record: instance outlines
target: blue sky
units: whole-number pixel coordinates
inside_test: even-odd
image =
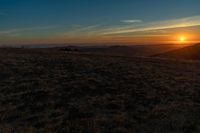
[[[134,34],[135,35],[140,35],[144,28],[145,32],[151,30],[149,31],[161,30],[171,28],[181,28],[181,32],[185,27],[196,27],[191,29],[190,32],[196,29],[195,33],[198,32],[200,20],[200,0],[56,0],[0,0],[0,43],[49,43],[92,42],[96,42],[96,40],[104,42],[109,41],[114,42],[121,41],[116,39],[119,35],[123,34],[123,38],[122,41]],[[179,26],[180,23],[184,23],[184,26]],[[102,37],[101,40],[96,39]]]

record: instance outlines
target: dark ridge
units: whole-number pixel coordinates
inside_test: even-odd
[[[198,44],[197,44],[190,46],[186,47],[176,50],[170,51],[165,53],[153,55],[152,57],[168,58],[174,59],[195,60],[200,60],[200,43]]]

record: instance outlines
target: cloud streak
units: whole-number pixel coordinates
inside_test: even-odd
[[[5,30],[0,31],[1,36],[2,34],[6,35],[10,34],[14,34],[23,32],[28,31],[43,30],[55,28],[58,26],[45,26],[41,27],[33,27],[21,28],[17,28]]]
[[[111,41],[109,42],[127,41],[125,40],[134,41],[138,39],[136,38],[146,38],[148,37],[152,39],[153,38],[165,38],[169,36],[174,33],[174,29],[179,28],[185,28],[189,27],[200,26],[200,16],[192,16],[194,17],[189,17],[170,20],[159,21],[151,22],[142,22],[142,24],[140,20],[125,20],[121,23],[117,25],[107,25],[103,24],[89,25],[75,25],[69,26],[71,25],[63,26],[43,26],[35,27],[19,28],[4,30],[0,31],[1,38],[6,39],[11,41],[14,39],[19,39],[23,40],[24,39],[26,40],[27,38],[33,41],[38,38],[42,39],[49,40],[49,42],[55,41],[60,42],[107,42]],[[30,33],[34,33],[36,32],[38,34],[32,34],[29,36],[25,36]],[[45,34],[47,36],[41,36]],[[53,33],[51,33],[52,31],[53,28]],[[55,27],[55,32],[54,30]]]
[[[170,20],[160,21],[148,23],[137,26],[132,25],[124,27],[123,26],[119,29],[120,28],[113,28],[106,30],[106,28],[102,34],[104,35],[108,35],[123,34],[139,32],[151,31],[156,30],[163,30],[167,29],[180,28],[196,26],[200,26],[200,16],[193,16],[195,17],[190,17],[178,19]]]
[[[122,23],[130,23],[128,24],[133,23],[142,23],[144,21],[137,19],[133,20],[121,20]]]
[[[180,28],[185,28],[195,26],[200,26],[200,16],[195,16],[191,17],[177,19],[160,21],[151,22],[147,23],[148,22],[138,23],[132,23],[116,25],[104,25],[100,24],[94,25],[88,25],[84,26],[82,25],[78,25],[72,26],[72,28],[71,29],[67,29],[65,32],[61,32],[57,34],[57,38],[64,39],[69,42],[69,41],[74,42],[78,41],[79,42],[91,42],[97,40],[104,42],[102,41],[118,41],[118,39],[120,39],[124,41],[127,39],[128,40],[134,40],[134,38],[148,38],[146,37],[155,38],[165,38],[170,37],[170,35],[174,33],[173,29]]]
[[[71,27],[73,28],[64,32],[59,33],[58,37],[59,36],[67,37],[72,36],[70,37],[74,36],[72,37],[77,36],[77,37],[79,36],[83,37],[92,36],[96,35],[102,27],[100,26],[102,25],[90,25],[84,26],[80,25],[76,25]]]

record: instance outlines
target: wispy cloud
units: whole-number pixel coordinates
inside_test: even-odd
[[[74,25],[69,29],[65,29],[67,30],[63,32],[59,32],[56,36],[61,39],[65,40],[68,42],[76,42],[76,41],[80,42],[84,42],[88,41],[89,42],[97,40],[110,41],[112,41],[120,39],[122,40],[127,39],[131,40],[134,37],[138,38],[141,37],[169,37],[173,28],[175,29],[178,28],[196,26],[200,26],[200,16],[195,16],[191,17],[177,19],[151,22],[147,23],[148,22],[139,23],[139,19],[137,25],[132,19],[132,23],[116,25],[104,25],[106,24],[89,25],[83,26],[85,25]]]
[[[101,33],[105,35],[118,34],[125,34],[129,33],[140,32],[158,30],[171,29],[176,28],[180,28],[196,26],[200,26],[200,16],[192,16],[194,17],[189,17],[177,19],[161,21],[153,22],[149,23],[141,24],[137,26],[133,25],[127,26],[124,27],[124,26],[116,28],[111,28],[107,30],[105,29],[103,33]]]
[[[144,22],[141,20],[122,20],[123,23],[118,24],[114,25],[96,24],[92,25],[75,25],[69,26],[71,25],[61,26],[46,26],[30,27],[10,29],[4,30],[0,30],[0,37],[5,40],[7,37],[7,40],[18,39],[21,37],[22,39],[26,38],[34,40],[37,38],[40,38],[40,40],[45,39],[51,41],[55,40],[63,42],[95,42],[100,41],[104,42],[115,41],[119,41],[134,40],[134,36],[135,38],[150,37],[151,39],[154,37],[166,37],[170,35],[179,28],[184,28],[191,27],[196,29],[195,25],[196,26],[200,26],[200,16],[194,16],[192,17],[188,17],[176,19],[159,21],[149,22]],[[34,33],[36,32],[38,34],[30,34],[34,36],[28,36],[27,32],[28,33]],[[42,31],[44,31],[45,36],[40,36],[44,34],[43,33]],[[54,31],[50,33],[49,34],[50,31]]]
[[[40,27],[33,27],[21,28],[17,28],[5,30],[1,30],[0,33],[1,34],[8,34],[6,35],[10,34],[14,34],[23,32],[28,31],[42,30],[55,28],[58,26],[42,26]]]
[[[89,25],[85,26],[81,25],[73,25],[71,29],[64,32],[59,33],[60,36],[90,36],[95,34],[96,33],[102,28],[101,25]]]
[[[122,23],[142,23],[143,21],[138,19],[135,19],[131,20],[121,20]]]
[[[78,29],[76,30],[83,31],[90,31],[95,29],[95,30],[102,25],[88,25],[90,26],[81,27]]]

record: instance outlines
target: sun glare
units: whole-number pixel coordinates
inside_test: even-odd
[[[186,42],[186,37],[182,36],[179,38],[180,43],[181,42]]]

